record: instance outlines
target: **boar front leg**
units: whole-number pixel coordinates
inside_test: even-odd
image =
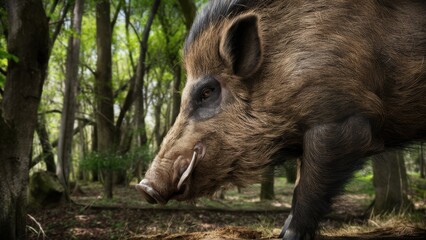
[[[287,219],[280,237],[284,239],[312,239],[315,233],[319,221],[325,214],[329,212],[333,198],[342,190],[344,185],[350,178],[355,170],[359,169],[363,163],[363,158],[376,152],[380,152],[383,148],[381,142],[374,139],[369,120],[361,116],[352,116],[339,123],[319,124],[309,129],[304,135],[303,156],[300,165],[300,178],[294,191],[291,213]]]

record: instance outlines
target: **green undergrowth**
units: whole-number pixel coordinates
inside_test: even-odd
[[[353,179],[347,184],[345,188],[345,192],[350,193],[362,194],[366,194],[370,196],[374,196],[373,175],[371,174],[362,174],[361,172],[357,172],[359,173],[356,173]]]

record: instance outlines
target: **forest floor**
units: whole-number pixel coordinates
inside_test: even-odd
[[[232,188],[226,191],[224,199],[210,198],[203,198],[193,204],[179,202],[170,202],[167,206],[149,205],[142,200],[140,195],[134,188],[134,183],[127,187],[115,187],[113,200],[106,200],[102,198],[102,188],[100,184],[89,183],[80,185],[81,191],[72,196],[73,203],[66,206],[29,210],[28,227],[29,239],[130,239],[137,240],[148,239],[152,240],[169,239],[276,239],[289,212],[292,193],[292,185],[286,184],[284,178],[276,178],[275,200],[269,201],[260,201],[258,196],[260,191],[260,185],[255,185],[242,189],[241,193]],[[414,185],[411,198],[416,206],[416,211],[410,214],[405,212],[388,216],[370,217],[365,215],[365,211],[373,199],[371,181],[359,179],[348,185],[346,193],[337,200],[333,207],[333,212],[326,217],[320,224],[320,230],[318,239],[423,239],[426,234],[426,207],[424,191],[420,191],[420,197]]]

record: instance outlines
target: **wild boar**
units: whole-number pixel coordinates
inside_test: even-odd
[[[283,239],[308,239],[314,236],[319,221],[330,209],[331,202],[356,170],[362,166],[366,157],[383,151],[387,148],[403,146],[409,142],[426,140],[426,2],[418,0],[329,1],[319,0],[216,0],[209,2],[197,16],[184,45],[183,57],[188,79],[183,91],[180,113],[142,181],[136,186],[148,202],[166,204],[170,199],[187,200],[214,193],[220,186],[231,183],[237,186],[244,186],[260,179],[263,169],[275,161],[284,161],[287,156],[299,156],[299,179],[294,191],[291,213],[284,224],[282,235]]]

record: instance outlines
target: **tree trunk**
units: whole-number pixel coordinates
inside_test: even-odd
[[[419,159],[420,163],[419,162],[420,176],[421,178],[425,179],[425,165],[423,149],[423,142],[421,142],[419,147],[420,147]]]
[[[274,167],[268,167],[266,171],[264,172],[263,176],[263,180],[261,186],[260,200],[270,200],[274,199]]]
[[[172,113],[170,125],[173,125],[178,115],[180,110],[181,96],[180,92],[182,83],[182,68],[180,63],[176,62],[177,63],[172,63],[172,68],[174,75],[173,88]],[[185,19],[185,25],[188,32],[191,27],[196,14],[196,8],[195,4],[193,0],[179,0],[179,5],[180,3],[182,13]]]
[[[85,157],[88,152],[87,139],[84,129],[84,126],[81,121],[78,121],[79,137],[79,144],[80,142],[79,149],[79,159],[81,160]],[[78,172],[78,180],[87,180],[87,174],[85,174],[84,170],[79,165]]]
[[[125,4],[124,8],[125,20],[125,30],[126,42],[130,64],[134,73],[136,70],[135,61],[134,63],[132,48],[131,50],[130,44],[131,40],[130,39],[130,34],[129,30],[130,26],[131,6],[131,0],[130,0],[126,3]]]
[[[185,25],[188,32],[191,27],[196,14],[196,8],[195,4],[193,0],[178,0],[179,3],[181,7],[181,9],[185,19]]]
[[[288,160],[284,165],[285,172],[286,174],[286,178],[288,183],[295,183],[297,178],[297,166],[296,161],[292,160]]]
[[[8,16],[8,37],[7,42],[8,52],[17,57],[20,61],[9,60],[3,100],[0,110],[0,178],[0,235],[2,239],[26,239],[26,190],[28,183],[29,166],[30,160],[29,158],[37,119],[37,111],[40,100],[48,62],[48,51],[49,35],[47,18],[40,0],[8,0],[5,5]]]
[[[91,145],[91,149],[93,152],[97,152],[98,150],[98,133],[96,123],[93,127],[92,133],[91,136],[92,140]],[[95,182],[99,181],[99,170],[92,170],[92,181]]]
[[[99,0],[96,4],[96,23],[97,63],[95,86],[96,98],[96,116],[97,130],[98,152],[103,153],[114,153],[114,115],[113,102],[112,79],[112,55],[111,50],[112,36],[112,32],[110,20],[110,4],[109,0]],[[104,178],[104,196],[109,199],[113,196],[112,192],[113,184],[113,173],[111,169],[103,170]]]
[[[40,142],[42,147],[42,158],[46,165],[46,169],[47,171],[55,174],[56,172],[56,165],[54,159],[53,148],[49,140],[49,136],[46,127],[45,119],[45,115],[44,114],[40,116],[37,123],[36,130]]]
[[[84,0],[76,0],[75,2],[71,27],[73,34],[69,37],[67,53],[66,66],[65,93],[61,118],[61,122],[58,147],[58,162],[56,172],[60,182],[64,186],[65,200],[69,201],[69,176],[71,161],[71,157],[73,134],[72,134],[74,126],[76,106],[76,100],[79,82],[78,81],[78,70],[80,51],[80,39],[83,10]],[[75,33],[77,37],[73,37]]]
[[[140,53],[135,76],[135,98],[136,102],[135,107],[135,120],[138,134],[136,134],[137,140],[138,145],[141,146],[145,145],[147,141],[147,136],[145,126],[145,109],[143,96],[144,96],[143,90],[145,70],[146,70],[146,62],[145,64],[147,49],[148,51],[148,43],[149,35],[154,18],[158,10],[161,0],[155,0],[152,6],[151,11],[144,29],[142,36],[142,40],[140,44]]]
[[[181,65],[177,63],[173,66],[174,77],[173,84],[173,97],[172,104],[173,102],[172,111],[171,121],[170,125],[172,126],[176,120],[177,117],[180,111],[181,95],[180,93],[182,80],[182,72]]]
[[[407,176],[402,151],[393,151],[391,152],[386,152],[373,157],[373,182],[375,189],[375,198],[373,212],[374,214],[389,213],[393,211],[398,212],[402,210],[406,210],[412,208],[412,204],[409,200],[407,194],[408,189],[407,182]]]

